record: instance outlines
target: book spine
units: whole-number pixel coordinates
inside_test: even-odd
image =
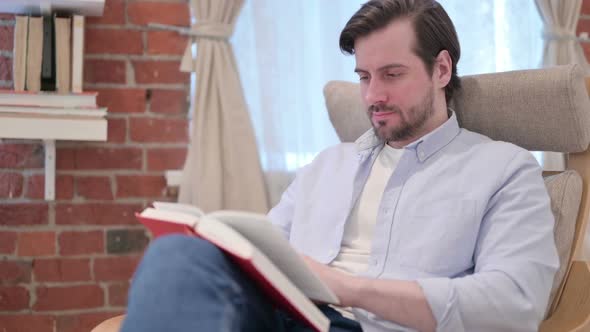
[[[71,26],[70,18],[62,17],[55,17],[55,53],[56,57],[55,61],[56,67],[56,89],[58,93],[65,94],[70,92],[70,83],[71,75],[70,71],[71,61]]]
[[[16,16],[16,19],[14,35],[13,64],[13,73],[14,91],[25,91],[26,73],[26,67],[28,35],[28,16]]]
[[[55,55],[55,31],[54,20],[52,16],[43,16],[43,32],[41,78],[41,90],[46,91],[55,91],[56,78],[55,76],[56,72],[55,67],[56,62]]]
[[[71,57],[72,61],[71,77],[72,91],[75,93],[81,93],[83,90],[83,72],[84,66],[83,62],[84,54],[84,28],[85,24],[84,17],[79,15],[74,15],[72,19],[72,53]]]
[[[27,43],[26,88],[29,91],[39,92],[41,88],[41,74],[43,43],[43,17],[30,17],[29,19]]]

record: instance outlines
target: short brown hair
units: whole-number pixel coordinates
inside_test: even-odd
[[[454,25],[443,7],[437,2],[433,0],[371,0],[363,5],[349,20],[340,35],[340,49],[347,54],[355,54],[354,44],[357,38],[366,36],[375,31],[383,28],[396,19],[407,18],[411,20],[416,36],[417,44],[414,51],[425,65],[428,73],[432,75],[435,59],[442,50],[448,51],[452,62],[452,78],[445,88],[445,95],[447,102],[451,100],[455,91],[460,89],[461,83],[457,73],[457,66],[460,56],[460,46]]]

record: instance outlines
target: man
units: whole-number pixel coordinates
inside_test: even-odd
[[[353,144],[341,144],[324,151],[309,165],[302,169],[269,216],[322,279],[329,285],[341,301],[343,308],[320,307],[332,321],[332,331],[487,331],[536,331],[544,314],[558,261],[553,238],[553,218],[538,164],[527,150],[461,129],[448,103],[460,85],[456,68],[460,54],[459,43],[452,23],[440,4],[430,0],[373,0],[365,4],[349,21],[341,34],[340,47],[355,56],[361,91],[373,129],[362,136]],[[303,331],[306,327],[273,310],[267,299],[215,248],[203,241],[177,236],[155,241],[146,254],[131,289],[128,316],[122,331]]]

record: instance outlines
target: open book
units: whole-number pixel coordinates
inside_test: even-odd
[[[307,323],[317,331],[328,331],[330,322],[311,300],[326,303],[338,304],[338,299],[330,289],[312,272],[279,231],[264,215],[238,211],[218,211],[206,214],[197,208],[189,205],[175,203],[153,202],[154,208],[147,208],[136,216],[152,233],[155,237],[172,233],[181,233],[198,236],[214,244],[232,258],[261,288],[275,305]]]

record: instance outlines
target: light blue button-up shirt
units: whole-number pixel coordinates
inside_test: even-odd
[[[485,136],[460,128],[454,112],[449,120],[434,131],[405,147],[399,163],[388,181],[380,203],[373,237],[368,269],[362,276],[383,279],[415,280],[422,288],[437,322],[437,331],[536,331],[545,311],[558,260],[553,234],[554,219],[550,207],[550,201],[542,179],[540,167],[530,152],[509,143],[493,141]],[[343,143],[323,151],[312,163],[301,169],[277,205],[268,215],[298,251],[326,264],[330,263],[339,252],[345,223],[361,192],[376,157],[384,145],[370,130],[353,143]],[[364,331],[411,331],[409,329],[360,309],[354,309],[355,316],[361,323]]]

